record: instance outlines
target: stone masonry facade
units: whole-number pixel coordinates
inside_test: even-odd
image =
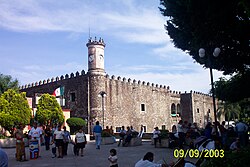
[[[88,121],[87,133],[90,133],[97,119],[102,126],[104,120],[104,126],[113,126],[114,130],[118,130],[122,126],[133,126],[135,130],[139,130],[142,124],[147,132],[152,132],[157,125],[160,129],[166,129],[171,130],[172,125],[176,124],[181,119],[190,123],[197,122],[200,127],[204,127],[207,121],[214,121],[212,97],[202,93],[192,91],[183,93],[170,90],[169,87],[143,81],[111,76],[105,73],[104,64],[104,49],[105,45],[103,40],[94,40],[90,39],[87,44],[89,51],[88,55],[89,61],[89,68],[86,74],[84,70],[80,73],[78,72],[63,76],[45,80],[23,86],[19,89],[23,92],[26,92],[27,97],[32,97],[33,101],[32,108],[37,108],[35,103],[37,94],[47,93],[52,94],[55,89],[62,86],[64,87],[64,91],[65,105],[61,107],[64,109],[70,110],[70,117],[80,117]],[[105,92],[106,96],[102,97],[99,92]]]

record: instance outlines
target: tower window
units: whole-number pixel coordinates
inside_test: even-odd
[[[75,91],[74,93],[70,93],[70,102],[75,102],[76,100],[76,96]]]
[[[210,109],[208,109],[208,113],[210,113]]]
[[[141,104],[141,111],[145,112],[146,111],[145,106],[145,104]]]
[[[197,108],[197,113],[199,113],[199,108]]]
[[[171,115],[172,117],[176,117],[177,115],[176,110],[176,106],[173,102],[171,105]]]

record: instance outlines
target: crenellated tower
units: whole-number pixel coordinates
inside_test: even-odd
[[[98,120],[102,125],[103,123],[103,112],[104,108],[106,111],[106,97],[105,99],[101,96],[101,92],[105,92],[106,94],[106,89],[105,84],[106,74],[104,66],[104,51],[105,45],[104,40],[100,38],[98,41],[96,38],[96,36],[94,40],[90,39],[92,38],[89,39],[87,44],[86,45],[88,48],[88,66],[89,90],[88,88],[89,92],[88,91],[89,97],[89,113],[90,123],[91,123],[90,127],[93,127],[94,123]]]
[[[88,72],[92,74],[103,75],[105,75],[104,64],[104,52],[105,44],[103,39],[96,40],[96,36],[94,40],[92,40],[92,38],[89,39],[87,44],[86,45],[88,48]]]

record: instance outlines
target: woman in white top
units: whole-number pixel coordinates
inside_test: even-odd
[[[158,139],[161,146],[161,142],[160,133],[161,133],[159,129],[157,128],[159,127],[155,127],[153,133],[154,144],[156,148],[156,146],[157,141]]]
[[[61,125],[59,125],[57,130],[55,130],[54,135],[53,141],[52,142],[56,141],[55,142],[57,148],[58,146],[58,151],[59,155],[58,158],[63,158],[63,152],[62,152],[64,141],[63,142],[64,137],[64,133],[61,129]]]
[[[77,148],[77,156],[79,156],[79,149],[81,149],[81,155],[83,158],[83,150],[85,147],[86,142],[86,138],[85,134],[82,129],[83,128],[79,129],[79,131],[77,134],[76,132],[75,141]]]

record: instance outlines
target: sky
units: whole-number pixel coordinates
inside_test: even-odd
[[[86,44],[90,36],[92,37],[103,38],[106,44],[105,51],[105,70],[109,77],[113,75],[152,83],[156,84],[169,86],[171,90],[175,91],[188,92],[191,90],[199,92],[208,93],[211,87],[209,70],[194,61],[191,56],[176,48],[174,46],[164,27],[167,18],[163,17],[158,8],[161,5],[159,0],[65,0],[0,0],[0,73],[6,75],[10,75],[14,78],[18,79],[21,85],[48,79],[54,77],[77,72],[77,71],[88,70],[88,66],[87,49]],[[214,80],[218,80],[218,78],[223,76],[221,72],[213,70]]]

